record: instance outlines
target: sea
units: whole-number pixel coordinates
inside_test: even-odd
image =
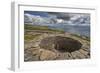
[[[62,24],[56,24],[58,25],[48,26],[48,27],[52,29],[60,29],[66,31],[64,32],[68,32],[74,34],[78,34],[82,36],[85,36],[90,37],[90,26],[88,25],[81,25],[83,26],[79,25],[62,25],[64,24],[60,25]]]

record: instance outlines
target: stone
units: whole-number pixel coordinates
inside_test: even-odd
[[[39,31],[35,30],[37,31],[32,31],[32,33],[27,32],[31,35],[40,34],[41,34],[41,35],[33,40],[29,41],[25,41],[24,44],[25,45],[24,48],[24,60],[27,61],[39,61],[43,60],[41,61],[46,60],[64,60],[75,59],[79,59],[90,58],[90,42],[76,36],[72,35],[69,33],[64,33],[66,34],[54,32],[53,33],[51,32],[46,31],[45,33],[45,31],[41,32],[43,31]]]
[[[75,52],[71,52],[73,58],[76,59],[77,58],[77,54]]]
[[[76,53],[77,58],[76,56],[76,58],[82,59],[86,58],[83,54],[78,51],[73,52]]]
[[[72,58],[72,56],[69,57],[68,55],[70,54],[67,52],[62,54],[63,57],[61,58],[66,59]]]
[[[64,53],[64,58],[67,59],[68,59],[68,52]]]
[[[39,55],[40,53],[39,49],[33,49],[32,52],[33,55],[37,55],[35,54]]]
[[[82,49],[79,50],[79,51],[86,56],[87,54],[88,56],[88,52]]]
[[[60,53],[59,58],[59,59],[63,59],[61,60],[66,59],[72,59],[72,55],[70,53],[66,52],[67,53]]]
[[[90,49],[86,47],[82,48],[84,51],[90,52]]]
[[[73,59],[72,55],[70,55],[72,54],[68,52],[67,55],[68,53],[68,59]]]
[[[42,51],[40,56],[40,60],[52,60],[56,58],[56,56],[57,58],[56,53],[53,52],[48,50],[43,50],[45,51]]]
[[[72,52],[80,49],[82,45],[79,41],[68,37],[58,36],[54,36],[56,37],[48,37],[41,40],[40,45],[39,43],[40,48],[49,49],[50,50],[55,49],[60,52]]]

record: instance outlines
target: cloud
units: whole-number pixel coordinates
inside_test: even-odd
[[[32,15],[28,14],[24,14],[24,23],[32,23]]]
[[[42,24],[40,25],[45,24],[57,24],[61,23],[59,24],[63,23],[61,24],[72,25],[89,25],[90,23],[90,15],[88,14],[72,13],[64,13],[50,12],[45,13],[48,14],[48,17],[44,17],[39,15],[34,15],[27,13],[24,14],[24,22],[27,23],[31,23],[36,25],[40,24],[38,25]]]
[[[49,12],[50,15],[55,15],[58,19],[69,20],[70,20],[70,19],[73,15],[70,13],[63,13],[53,12]]]
[[[39,15],[34,15],[26,13],[25,15],[24,13],[24,22],[26,23],[39,24],[46,23],[50,23],[50,19],[45,17],[37,16]]]
[[[80,25],[78,24],[85,25],[89,25],[90,23],[90,16],[88,15],[81,14],[79,15],[75,15],[69,20],[71,20],[73,24],[77,24]]]
[[[58,19],[56,20],[61,19],[64,21],[62,23],[69,25],[89,25],[90,23],[90,14],[86,13],[62,13],[58,12],[60,13],[56,12],[48,12],[48,14],[53,16],[53,15]],[[59,22],[59,21],[58,20],[58,22]]]

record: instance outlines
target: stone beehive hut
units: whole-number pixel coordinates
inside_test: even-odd
[[[52,37],[49,37],[42,39],[39,45],[40,47],[41,48],[49,50],[54,50],[54,49],[60,52],[72,52],[80,49],[82,45],[79,41],[73,39],[68,37],[56,36]]]

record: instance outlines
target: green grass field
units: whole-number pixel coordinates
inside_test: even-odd
[[[34,25],[34,26],[29,24],[25,24],[24,26],[24,30],[27,32],[24,33],[24,39],[27,41],[35,40],[33,39],[41,35],[43,33],[39,34],[33,34],[35,33],[31,34],[27,34],[31,31],[34,31],[34,30],[37,31],[42,32],[43,31],[47,32],[46,31],[50,33],[51,32],[57,32],[64,33],[64,31],[62,30],[55,29],[51,29],[46,26],[38,26]],[[29,31],[26,30],[31,30]]]
[[[47,27],[49,26],[44,26],[34,25],[34,26],[29,24],[25,24],[24,27],[25,30],[35,30],[46,31],[59,32],[64,33],[64,31],[59,29],[51,29]]]
[[[33,35],[25,34],[24,37],[24,39],[28,41],[32,40],[37,37],[41,35],[39,34]]]

